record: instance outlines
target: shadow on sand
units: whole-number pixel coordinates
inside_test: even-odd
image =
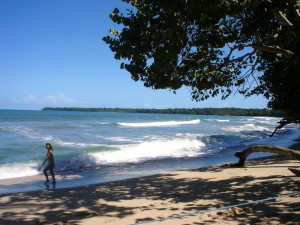
[[[15,194],[1,197],[0,208],[3,213],[0,219],[0,224],[4,225],[9,224],[19,225],[30,224],[78,224],[79,220],[93,217],[118,218],[125,218],[140,212],[159,210],[162,215],[167,208],[172,213],[163,216],[177,215],[181,213],[188,213],[254,200],[275,196],[288,192],[300,191],[299,180],[293,176],[286,176],[278,175],[256,178],[250,175],[244,176],[232,176],[228,179],[201,178],[201,173],[208,172],[214,173],[225,172],[230,168],[220,167],[209,167],[211,168],[189,170],[196,175],[189,178],[183,178],[174,173],[156,175],[97,185],[67,189],[41,191]],[[239,224],[262,224],[265,219],[271,218],[282,224],[296,224],[300,219],[300,211],[299,196],[295,196],[299,201],[278,207],[275,201],[248,206],[238,210],[228,210],[224,212],[217,212],[215,215],[228,221],[239,221]],[[122,203],[133,199],[135,200],[160,202],[160,204],[142,204],[138,206],[130,206]],[[272,167],[273,159],[253,165],[259,168]],[[213,215],[210,220],[207,216],[202,219],[198,216],[200,221],[192,224],[211,224],[214,220]],[[158,219],[150,215],[136,218],[132,222],[143,221],[149,219]],[[248,168],[236,168],[231,170],[244,170]],[[175,223],[187,225],[191,223],[179,223]]]

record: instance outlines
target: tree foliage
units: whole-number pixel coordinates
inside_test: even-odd
[[[123,12],[116,8],[110,15],[112,21],[123,26],[121,31],[110,29],[110,35],[103,38],[115,55],[115,59],[122,60],[121,68],[127,70],[135,81],[142,81],[147,88],[176,90],[184,86],[190,87],[192,98],[198,102],[221,94],[224,99],[234,92],[238,92],[246,96],[261,94],[270,99],[269,106],[273,108],[296,113],[300,113],[300,81],[299,74],[300,24],[299,1],[293,0],[288,1],[276,0],[161,0],[122,0],[131,5],[131,9]]]
[[[59,107],[46,107],[42,110],[49,111],[67,111],[90,112],[110,112],[133,113],[140,113],[173,114],[177,114],[200,115],[214,115],[247,116],[266,116],[277,117],[288,116],[284,112],[280,111],[265,109],[253,109],[231,108],[177,108],[159,109],[151,108],[153,109],[145,108],[76,108],[70,107],[72,108],[66,107],[61,108]]]

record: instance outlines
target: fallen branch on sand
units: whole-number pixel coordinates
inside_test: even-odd
[[[263,152],[274,153],[280,155],[289,157],[293,159],[300,160],[300,152],[292,149],[275,146],[269,145],[254,145],[256,146],[252,146],[240,152],[236,152],[235,155],[235,156],[239,158],[239,162],[232,165],[230,166],[235,167],[243,167],[245,163],[246,159],[250,154],[258,152]]]

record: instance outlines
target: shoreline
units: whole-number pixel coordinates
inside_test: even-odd
[[[137,174],[133,177],[125,178],[121,173],[118,180],[89,184],[78,183],[77,186],[65,187],[43,186],[44,190],[30,190],[30,186],[27,181],[28,177],[9,179],[5,181],[7,186],[15,185],[14,182],[22,182],[23,188],[29,185],[29,190],[0,194],[0,225],[7,225],[40,225],[86,225],[103,224],[110,225],[133,224],[142,224],[150,220],[172,217],[180,217],[161,221],[153,221],[153,224],[162,224],[166,225],[181,224],[189,225],[196,224],[227,224],[231,225],[240,224],[283,224],[296,225],[300,219],[300,194],[295,194],[300,192],[300,178],[291,173],[288,169],[300,167],[300,162],[281,156],[270,156],[248,159],[244,168],[231,168],[223,162],[212,166],[184,169],[141,176]],[[287,194],[294,194],[293,196],[270,200],[260,203],[220,210],[213,209],[269,198]],[[70,173],[65,175],[67,182],[76,182],[77,174]],[[42,185],[45,178],[41,175],[31,177],[36,182]],[[290,148],[300,150],[300,138]],[[198,215],[195,212],[212,210],[208,212],[204,212]],[[179,215],[190,214],[181,218]],[[89,170],[87,175],[92,174]]]
[[[187,171],[195,169],[202,169],[204,170],[215,167],[222,167],[237,162],[238,158],[234,157],[232,153],[229,155],[220,156],[221,160],[224,156],[225,160],[220,161],[216,160],[207,163],[203,163],[203,159],[195,158],[190,161],[178,161],[175,167],[173,159],[167,163],[163,159],[162,161],[167,164],[160,168],[153,169],[153,167],[157,166],[157,162],[152,164],[151,162],[142,166],[138,164],[133,164],[126,167],[115,167],[113,166],[104,168],[106,170],[103,174],[103,168],[94,169],[86,169],[75,171],[64,171],[56,174],[57,182],[56,184],[44,184],[45,177],[42,173],[37,175],[21,177],[2,179],[0,181],[0,196],[9,194],[25,192],[32,192],[46,190],[54,190],[70,188],[92,185],[100,185],[113,182],[158,175],[164,173],[180,171]],[[250,155],[246,162],[265,160],[283,156],[268,154],[270,153],[263,153],[260,156],[257,152],[256,155]],[[300,150],[300,137],[294,140],[296,141],[289,148],[296,150]],[[202,160],[202,164],[198,162]]]
[[[0,181],[0,196],[10,194],[31,192],[47,190],[57,190],[69,188],[73,188],[92,185],[100,185],[113,182],[158,175],[160,174],[181,171],[187,171],[197,169],[204,170],[215,167],[221,167],[225,165],[237,162],[239,159],[233,156],[232,152],[229,152],[229,155],[222,155],[215,159],[206,161],[201,158],[188,159],[188,161],[177,161],[177,159],[172,159],[168,161],[162,160],[162,164],[156,161],[147,163],[142,165],[138,164],[132,164],[125,167],[114,166],[96,169],[86,169],[75,171],[65,171],[56,173],[56,177],[57,183],[55,184],[48,183],[46,186],[44,183],[45,179],[44,174],[41,174],[30,176],[2,179]],[[262,155],[250,156],[247,161],[259,160],[270,159],[268,158],[279,157],[276,155],[271,155],[268,153],[263,153]],[[50,177],[49,176],[51,182],[51,175]]]
[[[102,117],[73,113],[66,118],[59,114],[52,113],[46,118],[55,119],[49,126],[44,123],[44,116],[29,112],[25,117],[20,117],[26,121],[25,126],[7,126],[8,133],[7,138],[14,138],[15,142],[7,144],[7,148],[14,148],[10,151],[6,151],[3,147],[4,154],[8,154],[1,169],[1,178],[11,178],[7,180],[0,179],[0,195],[11,192],[22,192],[46,189],[42,182],[43,174],[36,177],[30,177],[12,178],[16,176],[26,176],[38,173],[38,167],[41,163],[39,154],[43,156],[44,152],[40,150],[42,141],[51,140],[56,143],[58,153],[56,173],[62,177],[54,188],[66,188],[74,186],[78,186],[149,175],[165,172],[204,167],[236,161],[235,152],[254,144],[266,142],[284,147],[291,145],[299,135],[299,130],[294,128],[284,130],[276,137],[269,140],[267,132],[273,127],[274,119],[258,117],[242,119],[238,117],[229,118],[205,117],[165,116],[159,119],[154,115],[150,115],[134,118],[108,114]],[[149,124],[153,126],[158,121],[163,124],[167,121],[175,122],[175,126],[156,128],[147,128]],[[13,135],[30,140],[22,148],[18,147],[18,139]],[[202,119],[204,124],[180,125],[184,121],[193,121]],[[33,126],[29,125],[34,116],[38,122]],[[20,157],[15,164],[14,156],[16,150]],[[15,116],[19,117],[20,113],[11,114],[12,121]],[[52,129],[56,130],[57,135],[51,136]],[[264,154],[256,154],[252,157],[266,156]],[[63,118],[64,123],[54,122]],[[25,148],[29,149],[28,154],[23,152]]]
[[[248,160],[245,168],[230,168],[225,166],[217,165],[205,168],[176,171],[112,182],[60,189],[8,194],[1,196],[0,204],[1,224],[80,224],[84,225],[101,224],[130,224],[142,221],[177,215],[224,206],[286,194],[299,191],[300,178],[293,175],[287,168],[300,166],[300,162],[279,156],[273,156],[262,159]],[[300,220],[300,195],[276,200],[276,205],[273,201],[239,208],[230,209],[177,219],[156,223],[167,224],[197,224],[201,222],[205,224],[240,224],[241,221],[252,224],[258,221],[280,221],[280,224],[294,224]]]

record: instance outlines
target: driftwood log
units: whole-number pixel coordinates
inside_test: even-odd
[[[275,146],[269,145],[256,145],[251,147],[250,147],[240,152],[235,152],[235,156],[239,158],[239,162],[236,163],[231,165],[233,167],[243,167],[248,156],[253,153],[259,152],[263,152],[274,153],[279,155],[288,157],[293,159],[300,160],[300,151],[292,150],[292,149]],[[290,118],[284,118],[278,122],[279,124],[269,137],[270,136],[271,137],[275,134],[277,130],[282,128],[287,125],[292,123],[299,124],[300,124],[300,120],[299,115],[298,117]],[[300,176],[300,169],[290,168],[288,169],[295,174],[295,175]]]
[[[234,167],[243,167],[248,156],[253,153],[259,152],[263,152],[274,153],[280,155],[289,157],[293,159],[300,160],[300,151],[292,150],[292,149],[275,146],[269,145],[256,145],[251,147],[250,147],[240,152],[236,152],[235,155],[235,156],[239,158],[239,162],[232,165]]]

